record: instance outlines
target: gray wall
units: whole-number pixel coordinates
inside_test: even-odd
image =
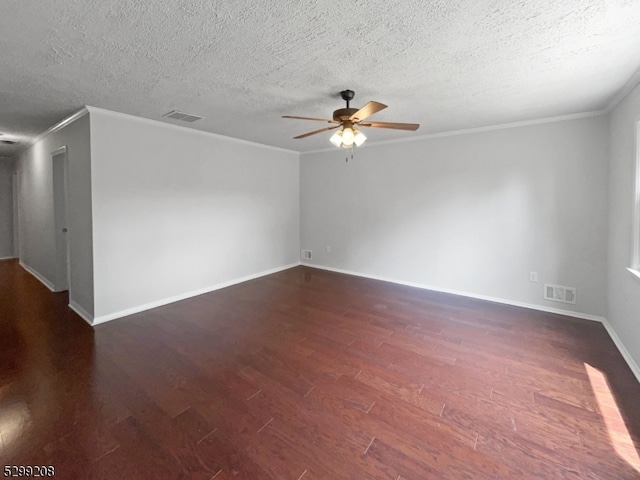
[[[395,143],[366,146],[355,151],[355,158],[345,163],[345,153],[337,150],[301,155],[301,248],[314,250],[311,264],[449,291],[601,317],[606,313],[605,295],[607,223],[607,163],[608,125],[606,116],[593,117]],[[544,282],[577,287],[577,305],[551,302],[543,299]],[[529,282],[529,271],[539,272],[539,283]]]
[[[14,246],[14,219],[13,182],[14,162],[12,158],[0,157],[0,259],[15,257]]]
[[[70,286],[69,285],[70,304],[80,309],[90,316],[93,311],[93,263],[92,240],[91,199],[91,163],[89,115],[85,115],[72,123],[44,137],[21,155],[18,164],[20,261],[46,284],[55,285],[55,274],[56,268],[52,164],[51,153],[63,146],[67,146],[68,172],[69,218]]]
[[[299,263],[299,155],[295,152],[268,147],[121,114],[90,108],[92,133],[93,219],[95,302],[95,321],[100,322],[208,290],[224,284]]]
[[[612,111],[610,122],[610,169],[609,192],[608,286],[608,319],[627,352],[623,352],[630,356],[635,363],[635,372],[640,380],[640,303],[640,279],[632,275],[627,269],[632,263],[633,218],[636,171],[636,165],[638,157],[638,145],[637,124],[640,119],[640,86],[638,86]]]

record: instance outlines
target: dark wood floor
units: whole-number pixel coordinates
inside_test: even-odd
[[[640,479],[640,387],[601,324],[301,267],[91,328],[66,307],[67,295],[50,293],[14,261],[0,263],[0,465],[53,465],[58,479],[453,479]]]

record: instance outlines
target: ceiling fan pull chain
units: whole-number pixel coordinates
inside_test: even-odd
[[[353,145],[347,152],[347,154],[345,156],[345,162],[347,162],[348,164],[349,158],[349,153],[350,151],[351,160],[353,160]]]

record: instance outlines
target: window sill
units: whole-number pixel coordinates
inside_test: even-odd
[[[627,270],[634,276],[636,280],[640,282],[640,270],[639,270],[632,268],[628,268]]]

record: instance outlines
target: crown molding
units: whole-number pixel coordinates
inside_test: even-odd
[[[640,68],[638,68],[627,81],[624,85],[613,97],[606,107],[604,112],[609,113],[616,107],[640,84]]]
[[[188,132],[210,137],[226,140],[241,144],[253,146],[281,152],[292,153],[297,155],[301,152],[251,141],[223,135],[179,125],[173,124],[158,120],[146,118],[105,109],[91,106],[85,106],[89,113],[106,115],[130,120],[157,126],[160,126],[172,129],[177,129],[184,132]]]
[[[58,131],[72,123],[81,118],[85,115],[89,113],[86,107],[82,107],[82,108],[70,116],[57,123],[29,141],[29,146],[33,145],[40,141],[46,137]]]
[[[464,129],[447,131],[427,134],[405,138],[386,140],[374,142],[367,142],[363,146],[357,148],[364,148],[382,145],[401,143],[405,143],[438,138],[479,133],[483,132],[521,127],[534,125],[567,121],[598,116],[610,113],[604,109],[579,113],[521,121]],[[333,151],[337,151],[336,147],[328,147],[326,148],[300,152],[303,155]]]
[[[360,148],[364,148],[382,145],[412,142],[437,138],[470,134],[549,123],[553,123],[597,116],[607,114],[621,102],[640,82],[640,69],[638,69],[605,109],[579,113],[521,121],[426,134],[407,138],[393,139],[366,143]],[[27,145],[33,145],[49,135],[58,131],[89,113],[103,114],[155,125],[160,125],[165,127],[231,141],[242,144],[254,146],[282,152],[304,155],[336,151],[336,147],[330,147],[306,151],[300,151],[288,149],[223,135],[151,119],[86,105],[70,116],[59,122],[32,139]]]

